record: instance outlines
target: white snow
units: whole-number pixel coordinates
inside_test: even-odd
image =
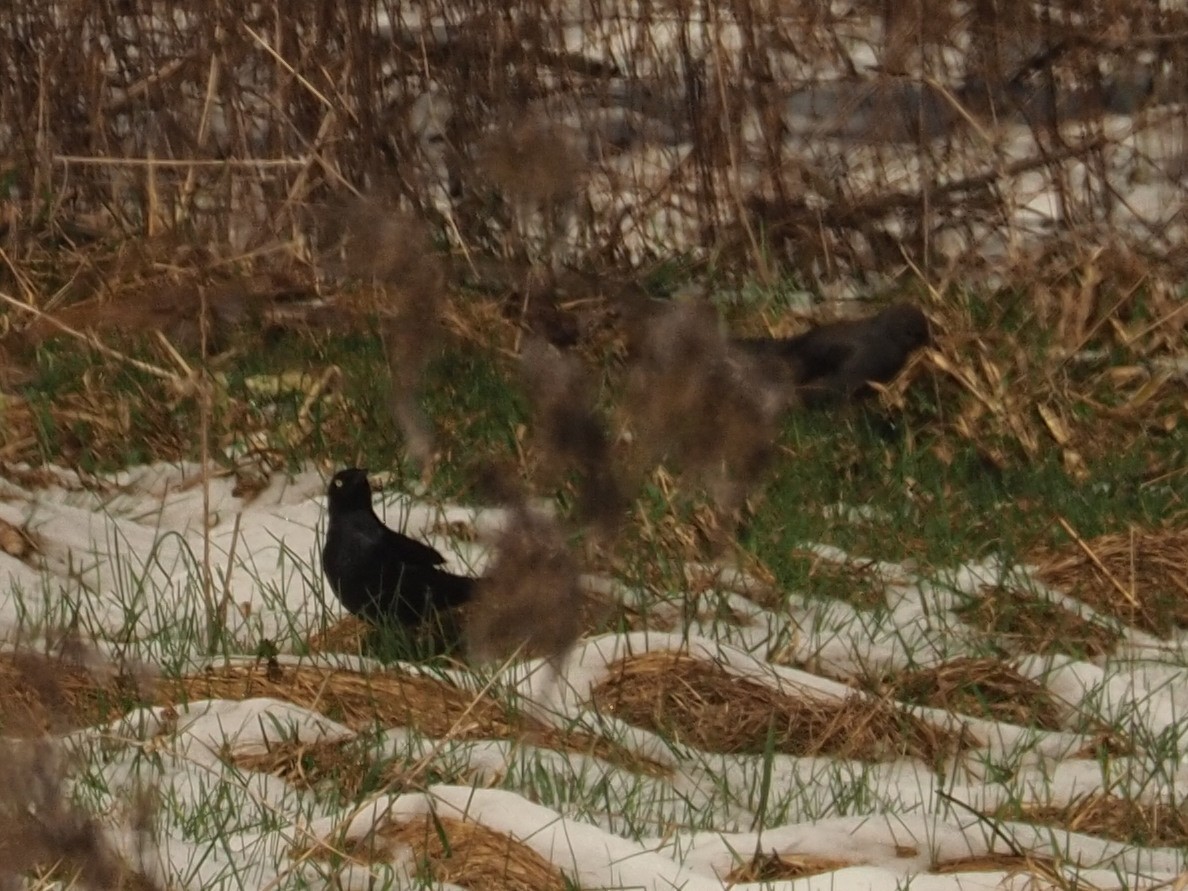
[[[432,764],[441,776],[465,779],[400,794],[379,792],[352,808],[269,775],[233,768],[223,755],[263,753],[271,743],[351,740],[357,733],[323,715],[275,699],[203,700],[175,709],[139,709],[109,724],[73,732],[59,742],[82,756],[89,799],[124,856],[176,888],[279,889],[333,881],[349,888],[410,880],[416,869],[408,850],[393,850],[388,862],[339,866],[291,853],[320,841],[332,847],[386,825],[426,814],[477,822],[527,845],[584,888],[721,889],[728,873],[756,852],[831,859],[847,866],[801,879],[733,886],[791,889],[980,889],[1025,887],[1027,874],[996,872],[931,873],[933,862],[1011,851],[1056,858],[1067,878],[1105,888],[1146,888],[1170,881],[1185,869],[1183,851],[1130,846],[1040,825],[989,821],[973,813],[1013,802],[1064,805],[1094,791],[1164,802],[1188,782],[1188,766],[1180,762],[1188,697],[1183,646],[1128,630],[1117,656],[1092,662],[1025,654],[1014,665],[1065,703],[1067,729],[1051,732],[920,708],[909,709],[923,720],[966,731],[979,745],[938,770],[912,757],[876,764],[832,758],[717,754],[663,738],[594,709],[590,694],[623,656],[672,650],[715,661],[733,675],[789,692],[838,702],[854,693],[842,680],[864,669],[928,665],[975,652],[978,634],[953,612],[963,598],[1005,578],[1030,579],[1030,570],[989,560],[924,578],[908,565],[876,564],[871,569],[886,582],[887,608],[878,614],[792,592],[784,612],[765,610],[745,596],[759,584],[745,575],[697,565],[701,606],[728,605],[740,624],[695,620],[689,627],[604,635],[582,640],[569,656],[559,681],[539,663],[518,664],[494,680],[493,691],[549,725],[600,735],[668,770],[668,774],[642,774],[589,753],[553,751],[521,740],[429,739],[413,727],[383,728],[367,741],[378,754]],[[318,571],[324,481],[316,470],[274,480],[249,502],[231,495],[233,480],[213,477],[205,494],[197,466],[153,465],[94,482],[51,468],[56,484],[40,488],[0,482],[0,519],[27,528],[39,548],[35,566],[0,553],[0,630],[9,646],[50,635],[72,616],[106,651],[150,665],[198,668],[205,665],[203,563],[208,559],[216,595],[229,586],[232,639],[248,662],[262,637],[277,641],[281,664],[371,670],[371,661],[347,656],[297,656],[305,639],[342,615]],[[386,521],[441,548],[457,571],[479,572],[489,558],[488,542],[507,519],[501,511],[425,504],[403,495],[383,496]],[[1078,756],[1090,740],[1072,728],[1083,714],[1130,733],[1138,754],[1098,760]],[[161,795],[160,832],[147,860],[121,804],[147,783]],[[489,669],[435,673],[474,693],[492,680]],[[438,533],[456,522],[480,531],[480,544],[455,547]],[[642,596],[613,579],[590,577],[588,586],[627,600]],[[1030,580],[1031,589],[1087,615],[1087,608]],[[837,560],[850,556],[807,541],[803,547]],[[203,498],[212,509],[204,540]],[[814,664],[823,675],[788,666]]]

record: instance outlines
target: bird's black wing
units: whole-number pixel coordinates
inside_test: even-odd
[[[808,383],[837,374],[851,364],[862,347],[862,333],[854,323],[846,322],[823,324],[787,341],[786,354],[798,363],[800,383]]]
[[[382,547],[385,553],[400,562],[425,566],[438,566],[446,563],[446,558],[434,548],[410,537],[385,526],[382,542]]]
[[[402,624],[409,625],[422,621],[436,611],[450,608],[469,601],[475,583],[474,579],[453,574],[429,565],[402,562],[388,552],[373,570],[364,584],[373,604],[377,618],[394,619]]]

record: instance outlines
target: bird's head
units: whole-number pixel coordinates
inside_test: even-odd
[[[335,473],[328,486],[328,500],[331,511],[347,511],[371,507],[371,490],[367,470],[363,468],[348,468]]]

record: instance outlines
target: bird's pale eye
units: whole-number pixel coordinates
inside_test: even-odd
[[[340,488],[343,486],[343,480],[339,479],[334,479],[333,483],[335,487]]]

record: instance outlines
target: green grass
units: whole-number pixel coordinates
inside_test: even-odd
[[[944,565],[992,553],[1011,561],[1037,544],[1063,541],[1058,516],[1086,537],[1136,524],[1148,527],[1185,508],[1172,483],[1148,483],[1152,466],[1171,466],[1188,451],[1183,425],[1162,438],[1136,438],[1132,447],[1090,462],[1083,482],[1066,475],[1055,451],[1033,461],[1020,456],[1003,470],[990,465],[975,444],[934,432],[928,421],[940,411],[925,388],[917,390],[903,416],[888,420],[874,408],[796,413],[785,420],[779,453],[737,538],[790,589],[806,588],[808,565],[795,546],[809,541],[831,544],[863,557]],[[403,457],[401,435],[391,415],[386,364],[378,337],[369,333],[318,335],[287,333],[272,338],[264,348],[246,348],[218,369],[226,378],[226,392],[214,405],[215,450],[234,443],[241,431],[263,431],[278,458],[291,466],[312,460],[394,471],[403,486],[416,476]],[[73,342],[57,339],[38,350],[38,379],[22,391],[34,412],[39,452],[44,460],[74,460],[86,470],[102,471],[157,457],[167,443],[183,458],[199,456],[197,399],[173,395],[166,384],[131,367],[99,360]],[[515,363],[493,349],[448,342],[429,363],[421,391],[421,405],[434,430],[438,461],[429,494],[463,502],[481,499],[475,484],[491,461],[517,462],[516,435],[530,420]],[[297,427],[306,392],[296,389],[265,397],[249,392],[249,379],[304,369],[312,378],[331,365],[342,370],[341,399],[320,399],[310,404],[310,425],[303,434]],[[115,441],[87,420],[61,421],[54,408],[72,400],[90,400],[100,412],[105,392],[126,408],[128,432]],[[653,489],[644,488],[638,506],[654,524],[675,510],[678,523],[688,522],[699,500],[695,492],[675,507]],[[679,579],[679,565],[660,570]],[[863,510],[865,517],[840,509],[844,505]],[[651,572],[666,558],[655,552]],[[147,348],[138,355],[159,362]]]

